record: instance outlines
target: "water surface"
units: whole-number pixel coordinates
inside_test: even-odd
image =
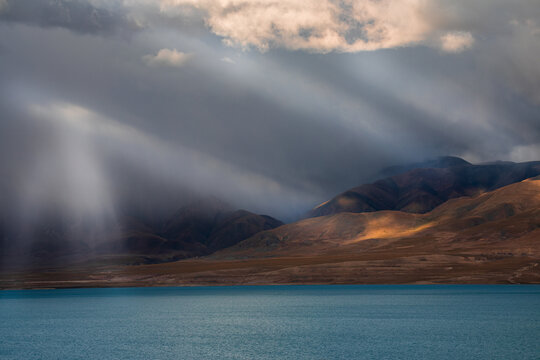
[[[88,289],[14,291],[0,291],[0,359],[540,359],[540,286],[474,286],[394,286],[292,286]]]

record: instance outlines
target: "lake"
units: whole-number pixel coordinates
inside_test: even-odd
[[[359,286],[182,287],[0,291],[0,359],[331,359],[540,359],[540,286],[512,285],[445,285]]]

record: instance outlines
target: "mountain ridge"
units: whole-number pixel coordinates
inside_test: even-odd
[[[148,286],[217,285],[308,284],[478,284],[540,283],[540,176],[471,197],[455,198],[425,214],[410,213],[392,210],[362,213],[341,213],[302,220],[259,233],[235,245],[216,252],[209,256],[162,263],[118,267],[90,264],[40,273],[33,272],[0,278],[0,288],[27,288],[89,286]]]
[[[450,200],[426,214],[418,214],[389,210],[360,213],[341,213],[306,219],[256,234],[232,247],[213,254],[213,258],[250,256],[248,251],[252,251],[259,256],[267,249],[265,256],[277,256],[273,252],[285,252],[289,255],[306,250],[306,246],[313,246],[317,252],[323,253],[329,249],[353,244],[363,241],[372,240],[371,244],[389,243],[392,239],[408,239],[427,236],[436,241],[443,239],[456,239],[463,233],[472,233],[474,238],[482,238],[482,233],[488,238],[496,238],[496,232],[516,233],[518,227],[522,225],[523,234],[532,233],[540,235],[540,176],[532,178],[472,197],[463,197]],[[507,222],[513,216],[523,218],[518,222]],[[496,225],[498,221],[505,223],[500,230]],[[538,241],[536,250],[540,256],[540,241]],[[478,230],[478,234],[473,233]]]
[[[317,217],[342,212],[368,212],[384,210],[398,210],[416,213],[425,213],[450,199],[463,196],[472,196],[481,192],[488,191],[535,176],[540,175],[540,162],[491,164],[485,165],[462,165],[443,168],[418,168],[387,178],[378,180],[374,183],[361,185],[350,189],[319,205],[307,213],[306,217]]]
[[[407,195],[402,198],[404,209],[355,212],[342,211],[285,224],[269,216],[253,214],[245,210],[236,210],[219,203],[196,203],[180,209],[172,217],[156,222],[154,218],[147,222],[135,218],[123,222],[130,232],[124,232],[113,241],[122,251],[109,248],[100,249],[94,258],[80,259],[76,265],[58,264],[45,272],[31,271],[16,274],[0,273],[0,288],[27,287],[199,285],[357,283],[540,283],[540,174],[517,182],[504,184],[537,172],[540,161],[519,164],[499,163],[479,166],[469,165],[446,168],[431,168],[415,169],[394,177],[379,188],[383,195],[376,200],[383,203],[391,191],[384,191],[385,186],[398,193],[405,194],[426,179],[439,185],[433,188],[449,198],[428,211],[410,211]],[[54,251],[62,247],[62,237],[54,237],[48,246]]]

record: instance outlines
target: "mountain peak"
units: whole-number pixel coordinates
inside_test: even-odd
[[[452,156],[440,156],[435,158],[429,159],[419,162],[392,166],[384,168],[375,175],[375,179],[379,179],[394,176],[414,169],[423,168],[447,168],[451,167],[473,165],[460,157]]]
[[[425,213],[450,199],[463,196],[471,196],[486,191],[490,191],[532,177],[540,175],[540,162],[516,163],[499,163],[495,165],[473,165],[460,158],[444,157],[437,160],[423,162],[424,167],[417,167],[404,172],[347,190],[332,199],[321,204],[308,213],[308,217],[315,217],[345,212],[351,212],[355,213],[385,210],[395,210],[416,213]],[[446,167],[441,165],[453,165]]]

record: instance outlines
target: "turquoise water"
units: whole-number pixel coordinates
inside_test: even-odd
[[[0,359],[405,359],[540,359],[540,286],[294,286],[93,289],[17,291],[0,291]]]

